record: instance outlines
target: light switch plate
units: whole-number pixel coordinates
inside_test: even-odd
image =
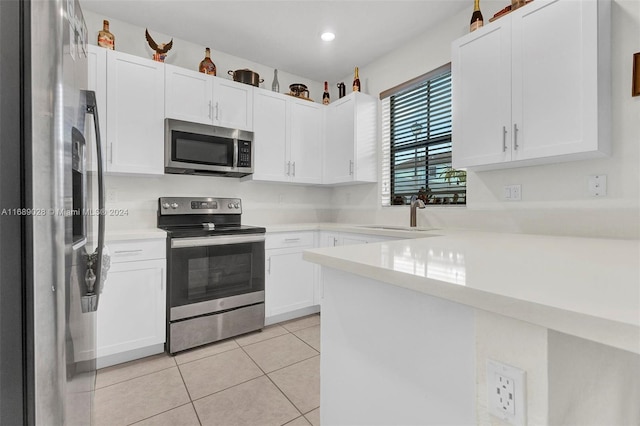
[[[522,185],[519,184],[515,185],[507,185],[503,187],[503,195],[505,200],[512,201],[520,201],[521,199],[521,186]]]
[[[526,425],[526,375],[525,371],[493,360],[487,360],[487,379],[488,405],[490,414],[491,414],[514,425]]]

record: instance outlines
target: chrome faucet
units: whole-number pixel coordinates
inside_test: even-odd
[[[417,220],[416,217],[416,212],[417,208],[424,209],[425,205],[423,201],[419,199],[418,199],[416,195],[413,195],[410,200],[410,227],[416,227]]]

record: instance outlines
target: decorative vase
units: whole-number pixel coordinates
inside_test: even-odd
[[[272,91],[277,92],[279,92],[278,69],[274,69],[274,78],[272,84]]]

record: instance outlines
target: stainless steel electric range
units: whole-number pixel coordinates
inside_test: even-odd
[[[173,353],[263,328],[265,311],[265,228],[241,225],[242,202],[237,198],[189,197],[161,197],[158,203],[158,227],[167,231],[167,274],[168,292],[167,315],[167,352]]]

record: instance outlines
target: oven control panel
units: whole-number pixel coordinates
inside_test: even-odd
[[[210,214],[242,214],[242,206],[241,199],[237,198],[194,197],[161,197],[159,200],[159,215]]]

